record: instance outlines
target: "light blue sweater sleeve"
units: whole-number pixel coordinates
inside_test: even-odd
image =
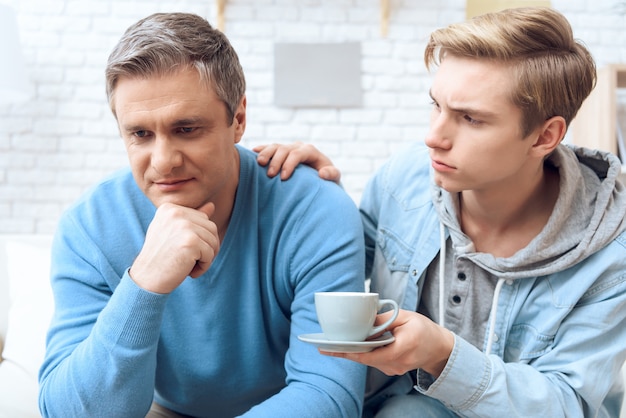
[[[58,237],[53,247],[53,278],[56,309],[48,339],[47,356],[40,375],[40,392],[46,396],[41,397],[40,407],[43,417],[77,417],[81,416],[101,417],[145,416],[153,400],[153,386],[156,363],[156,349],[159,336],[159,327],[167,296],[154,294],[138,288],[125,271],[113,293],[96,279],[102,276],[87,263],[77,263],[75,253],[68,251],[67,246]],[[65,274],[64,266],[72,265]]]

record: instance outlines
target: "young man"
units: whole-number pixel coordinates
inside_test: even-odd
[[[236,54],[224,35],[197,15],[173,13],[152,15],[130,27],[109,57],[106,73],[108,98],[128,153],[130,168],[115,174],[82,197],[61,219],[53,246],[52,280],[56,309],[49,333],[46,357],[40,373],[40,407],[43,417],[181,417],[349,417],[361,414],[366,367],[340,359],[320,358],[314,346],[298,341],[299,334],[319,331],[314,306],[314,291],[363,291],[364,253],[361,223],[355,205],[337,185],[320,180],[313,169],[300,170],[289,183],[268,178],[252,152],[238,146],[246,125],[245,79]]]
[[[424,142],[391,159],[369,182],[360,205],[365,230],[367,271],[373,290],[402,304],[404,309],[391,327],[396,342],[365,354],[330,354],[374,367],[369,377],[366,414],[381,417],[433,417],[458,416],[505,417],[618,417],[623,394],[620,369],[626,355],[626,192],[617,179],[621,162],[608,153],[560,144],[568,126],[595,83],[595,65],[588,51],[574,40],[567,20],[555,10],[544,8],[509,9],[434,31],[424,53],[427,67],[438,66],[430,92],[433,104],[429,133]],[[258,161],[266,165],[273,154],[269,172],[287,177],[298,160],[315,166],[324,177],[337,179],[337,170],[314,147],[272,146],[263,149]]]

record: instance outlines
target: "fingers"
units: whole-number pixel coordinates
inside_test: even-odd
[[[253,150],[258,152],[257,160],[260,165],[268,167],[267,171],[268,177],[274,177],[279,174],[282,180],[287,180],[293,173],[296,168],[299,164],[306,164],[318,171],[321,178],[338,183],[341,177],[340,171],[335,167],[330,159],[322,153],[313,145],[300,142],[295,142],[291,144],[280,144],[262,145],[254,147]]]
[[[301,144],[299,143],[294,144],[287,144],[283,145],[279,144],[261,145],[253,148],[254,151],[258,152],[257,161],[260,165],[268,167],[267,174],[270,177],[274,177],[283,170],[287,179],[290,176],[299,162],[294,162],[294,158],[289,158],[291,152]],[[286,168],[284,165],[288,157],[289,159]]]
[[[320,168],[319,172],[319,176],[323,179],[330,181],[332,181],[338,184],[340,183],[341,175],[341,173],[339,169],[334,166],[330,165],[332,166],[327,166]]]
[[[295,169],[301,162],[306,164],[306,157],[300,149],[303,145],[300,141],[289,145],[280,146],[276,149],[268,167],[268,176],[273,177],[279,173],[282,180],[288,179],[292,174]]]
[[[196,257],[196,263],[188,275],[193,278],[199,277],[208,270],[219,250],[220,244],[219,235],[217,231],[217,227],[210,219],[215,211],[215,206],[213,202],[209,202],[197,209],[198,213],[206,215],[206,221],[204,217],[198,221],[199,228],[195,231],[200,240],[197,244],[198,255]]]
[[[188,275],[193,278],[198,278],[207,271],[210,267],[219,250],[219,239],[216,238],[216,236],[212,236],[207,242],[200,243],[199,248],[200,254],[194,266]]]
[[[215,210],[215,204],[211,202],[208,202],[203,205],[197,209],[199,211],[207,215],[208,218],[210,219],[213,214],[214,214]]]
[[[406,368],[399,360],[401,359],[392,343],[390,345],[376,348],[369,352],[361,353],[346,353],[326,352],[319,350],[321,354],[332,357],[342,358],[375,368],[389,376],[402,375],[413,368]]]
[[[389,327],[395,338],[392,343],[365,353],[331,353],[320,351],[324,355],[343,358],[376,368],[390,376],[403,374],[410,370],[421,368],[434,376],[438,376],[446,365],[454,344],[454,335],[449,331],[439,326],[429,319],[415,312],[401,310],[397,318]],[[376,322],[381,323],[389,317],[390,313],[384,313],[377,317]]]
[[[277,144],[271,144],[269,145],[259,145],[252,148],[253,151],[258,153],[257,162],[262,166],[266,166],[271,159],[279,145]]]
[[[392,311],[388,311],[377,315],[375,321],[374,325],[378,325],[383,323],[389,319],[393,314],[393,312]],[[397,325],[398,321],[398,319],[395,320],[389,327],[389,329],[393,329]]]
[[[219,250],[220,242],[216,224],[210,220],[215,208],[214,203],[208,203],[197,209],[166,203],[159,207],[148,229],[143,247],[131,267],[131,278],[142,288],[158,293],[169,293],[181,284],[187,276],[198,277],[207,271]]]
[[[327,352],[319,350],[320,353],[327,356],[341,358],[379,369],[384,373],[390,376],[405,374],[404,370],[399,368],[393,372],[388,365],[394,365],[395,351],[391,344],[389,345],[376,348],[371,351],[362,353],[351,353]]]
[[[263,144],[255,146],[251,149],[255,152],[259,153],[269,145]]]
[[[298,149],[297,149],[292,152],[299,161],[308,165],[317,170],[321,178],[338,183],[339,183],[341,176],[340,170],[334,166],[331,160],[314,146],[310,144],[301,144]]]

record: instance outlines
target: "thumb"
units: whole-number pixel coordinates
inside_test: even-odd
[[[210,220],[211,217],[215,211],[215,204],[212,202],[207,202],[198,208],[197,210],[207,215]]]
[[[376,316],[375,325],[379,325],[383,323],[389,319],[393,315],[393,311],[387,311]],[[391,328],[395,322],[397,322],[397,318],[390,326]]]

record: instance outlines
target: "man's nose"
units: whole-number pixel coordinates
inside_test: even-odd
[[[152,152],[151,161],[152,166],[160,175],[169,175],[174,169],[182,164],[183,159],[181,151],[177,147],[175,143],[170,138],[164,137],[157,137],[154,143],[154,147]]]
[[[430,148],[436,148],[449,149],[451,145],[452,131],[454,127],[445,112],[438,111],[435,111],[431,114],[429,130],[425,139],[425,144]]]

